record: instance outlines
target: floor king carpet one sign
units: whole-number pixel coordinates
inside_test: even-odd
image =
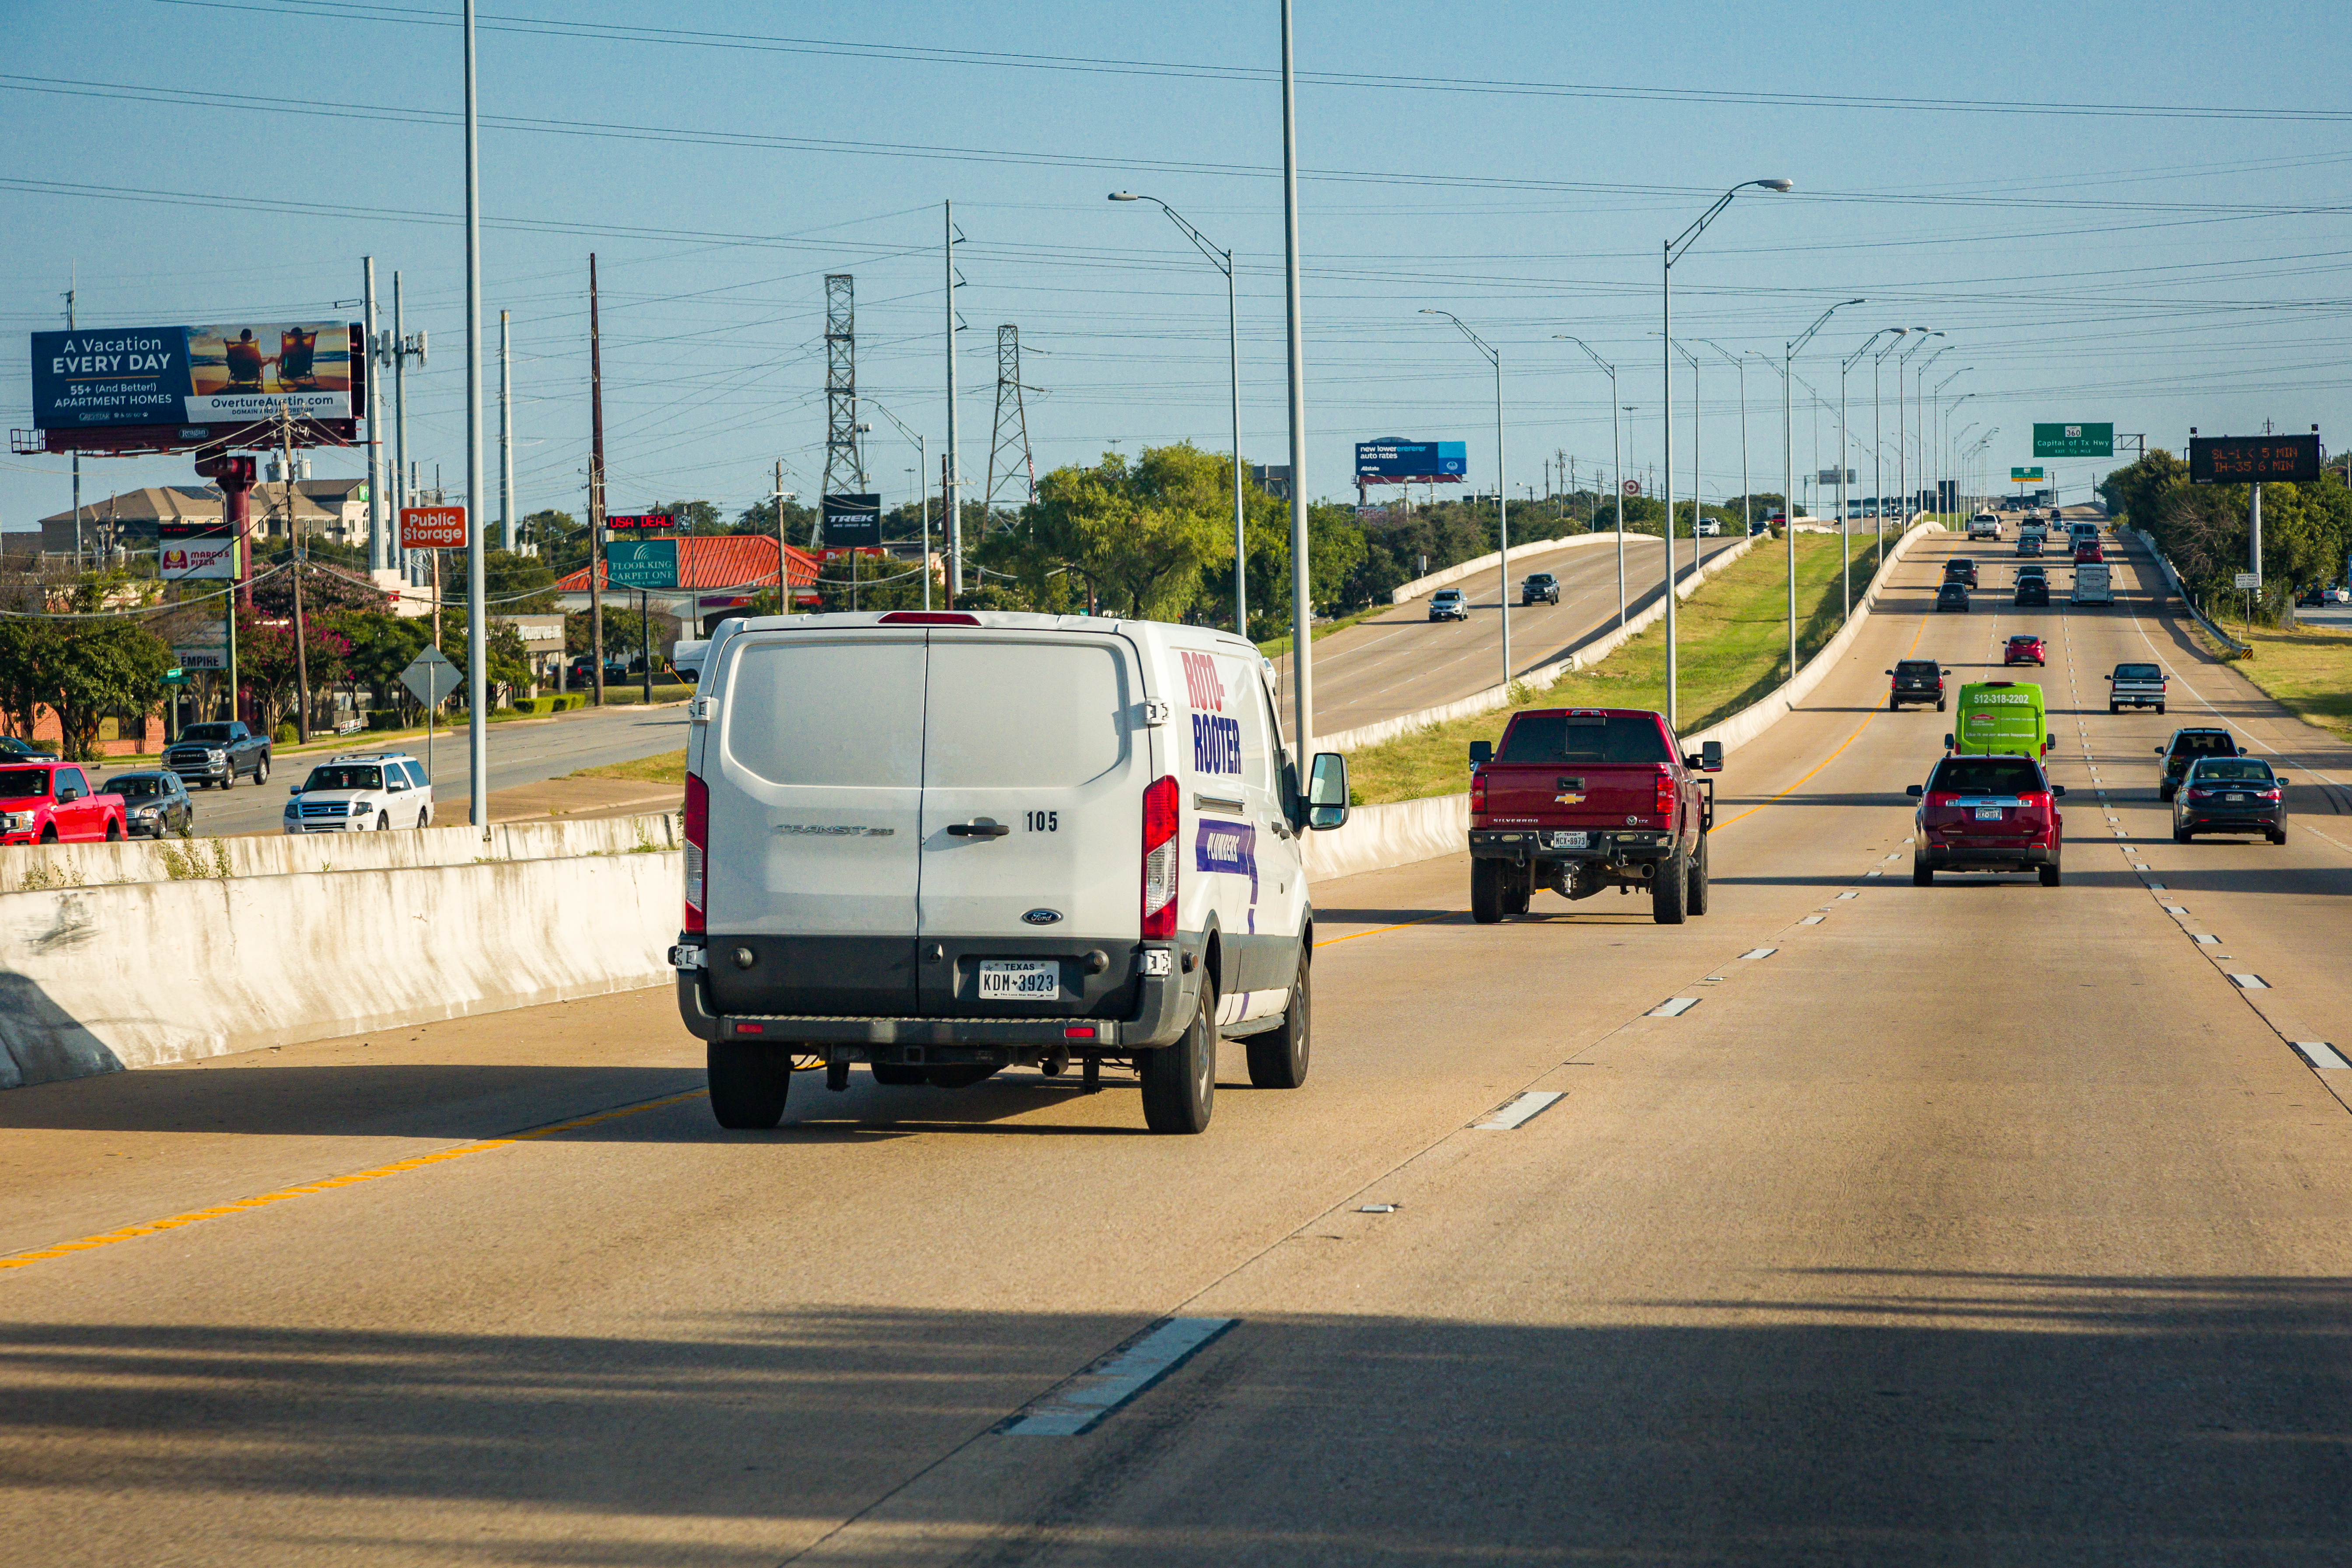
[[[245,423],[274,417],[281,408],[314,420],[344,420],[355,417],[350,328],[341,322],[46,331],[31,334],[35,427],[47,429]]]

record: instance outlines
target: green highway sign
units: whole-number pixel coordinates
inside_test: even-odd
[[[2113,456],[2114,426],[2112,423],[2036,423],[2033,426],[2032,456],[2039,458],[2108,458]]]
[[[173,668],[168,669],[162,678],[164,684],[184,684],[186,680],[186,671],[182,668]]]
[[[677,586],[677,542],[674,539],[614,540],[605,545],[608,583],[612,587],[625,589],[671,589]]]
[[[2012,467],[2010,477],[2012,482],[2040,482],[2045,480],[2046,475],[2043,467]]]

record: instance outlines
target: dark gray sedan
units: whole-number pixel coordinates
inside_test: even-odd
[[[125,773],[109,779],[104,789],[123,797],[127,832],[130,836],[161,838],[167,833],[188,833],[193,829],[193,804],[181,779],[173,773],[157,771]]]
[[[2173,838],[2184,844],[2200,833],[2263,833],[2274,846],[2286,843],[2287,817],[2284,776],[2263,760],[2246,756],[2201,758],[2189,765],[2173,801]]]

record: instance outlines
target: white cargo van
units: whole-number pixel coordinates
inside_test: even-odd
[[[2102,563],[2085,563],[2075,566],[2071,603],[2082,605],[2111,605],[2115,603],[2110,567]]]
[[[722,1126],[771,1128],[782,1118],[794,1061],[825,1066],[829,1089],[846,1089],[853,1063],[886,1084],[962,1087],[1016,1065],[1057,1074],[1076,1061],[1091,1089],[1106,1059],[1133,1066],[1153,1131],[1200,1131],[1211,1120],[1218,1037],[1244,1037],[1253,1084],[1295,1089],[1308,1069],[1313,917],[1298,834],[1346,821],[1345,759],[1318,755],[1303,789],[1281,740],[1265,662],[1252,644],[1223,632],[1159,623],[1026,614],[898,611],[729,620],[717,629],[688,713],[684,931],[672,953],[682,1019],[707,1044],[711,1105]]]

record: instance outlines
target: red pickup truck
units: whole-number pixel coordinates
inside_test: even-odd
[[[126,835],[126,806],[121,795],[96,791],[79,765],[60,763],[0,764],[0,845],[68,842],[121,841]]]
[[[1699,755],[1684,756],[1662,716],[1654,711],[1606,709],[1526,710],[1513,716],[1498,746],[1481,741],[1470,745],[1473,919],[1483,924],[1528,910],[1534,889],[1546,887],[1572,900],[1591,897],[1608,886],[1649,891],[1654,920],[1670,925],[1708,911],[1707,837],[1713,818],[1713,783],[1698,775],[1721,769],[1720,744],[1707,742]]]

